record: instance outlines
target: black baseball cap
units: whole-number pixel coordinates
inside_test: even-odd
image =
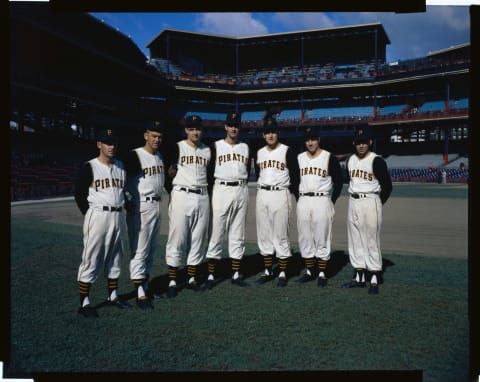
[[[201,128],[202,126],[202,118],[196,115],[190,115],[186,118],[185,123],[186,127],[196,127]]]
[[[353,139],[354,143],[368,143],[372,138],[372,134],[369,128],[359,128],[355,133]]]
[[[276,120],[273,118],[269,117],[264,120],[263,129],[263,133],[273,132],[277,133],[278,131],[278,126]]]
[[[118,136],[115,130],[115,129],[108,127],[110,128],[100,128],[97,132],[97,141],[108,144],[114,144],[118,143]]]
[[[309,128],[308,127],[305,131],[304,137],[305,141],[310,140],[319,140],[320,136],[319,131],[315,129]]]
[[[162,132],[163,130],[163,124],[158,120],[154,120],[156,121],[152,121],[146,124],[145,130],[147,130],[157,132]]]
[[[232,112],[228,114],[226,118],[225,124],[229,126],[233,126],[240,127],[241,123],[241,115],[240,113]]]

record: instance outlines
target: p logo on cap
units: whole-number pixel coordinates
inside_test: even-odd
[[[225,123],[229,126],[234,126],[239,127],[241,123],[241,114],[235,112],[231,112],[233,113],[228,114]]]
[[[118,141],[118,137],[114,129],[110,128],[106,128],[104,129],[100,129],[97,135],[97,141],[99,141],[105,143],[117,143]]]
[[[192,127],[197,127],[201,128],[202,126],[202,120],[199,116],[195,115],[191,115],[187,117],[185,121],[185,124],[187,128]]]

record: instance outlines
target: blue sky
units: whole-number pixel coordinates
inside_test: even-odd
[[[149,51],[146,47],[163,29],[174,29],[193,32],[238,37],[325,28],[381,22],[391,42],[387,47],[387,62],[425,56],[430,52],[470,42],[470,14],[468,5],[457,6],[447,5],[427,5],[426,12],[405,14],[390,12],[334,12],[330,13],[316,12],[269,12],[251,13],[247,12],[225,13],[177,13],[173,12],[155,13],[130,12],[126,13],[116,12],[90,13],[95,17],[103,21],[115,29],[130,37],[145,55],[149,57]]]

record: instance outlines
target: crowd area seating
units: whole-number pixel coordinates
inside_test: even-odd
[[[59,160],[52,160],[43,153],[36,152],[21,153],[13,150],[11,154],[10,171],[10,189],[11,201],[27,200],[54,197],[69,196],[73,195],[75,181],[82,161],[75,163]]]
[[[469,173],[468,169],[450,168],[441,168],[443,169],[435,168],[393,168],[389,170],[393,182],[409,182],[432,183],[442,183],[442,171],[446,171],[446,183],[468,183]]]
[[[41,164],[22,167],[11,166],[10,177],[10,181],[11,201],[36,199],[53,197],[70,196],[74,194],[74,184],[79,169],[79,165],[67,164],[59,164],[55,165],[47,164]]]
[[[149,65],[156,69],[160,76],[174,81],[190,81],[241,86],[260,86],[264,85],[306,83],[333,81],[340,82],[349,81],[370,80],[376,77],[402,75],[415,72],[420,73],[426,72],[449,66],[455,67],[470,64],[469,58],[444,58],[424,57],[416,59],[403,60],[391,63],[377,63],[373,60],[369,62],[364,60],[356,63],[349,64],[332,62],[316,64],[310,64],[302,66],[296,65],[273,67],[268,67],[248,70],[234,75],[214,73],[193,73],[185,70],[172,60],[158,57],[149,59]]]
[[[28,157],[20,156],[13,157],[10,166],[10,179],[11,201],[31,200],[58,197],[73,196],[75,180],[82,162],[74,163],[59,163],[53,162],[47,163],[37,155],[33,154]],[[468,163],[468,158],[461,156],[452,156],[453,160],[447,164],[442,163],[442,155],[401,156],[392,156],[385,158],[393,182],[411,182],[442,183],[442,171],[446,171],[446,183],[468,183],[469,176]]]
[[[448,163],[446,163],[442,154],[424,154],[422,155],[409,155],[405,156],[397,155],[391,155],[385,158],[393,182],[417,182],[438,183],[442,183],[442,171],[446,172],[446,183],[467,183],[469,178],[468,159],[466,156],[459,154],[450,154]]]
[[[275,116],[280,126],[292,126],[301,123],[305,126],[316,125],[332,125],[349,123],[353,124],[360,123],[372,123],[385,121],[408,120],[419,120],[433,118],[437,118],[468,115],[469,100],[466,98],[455,100],[450,100],[448,110],[446,109],[445,102],[442,100],[427,102],[421,106],[413,109],[408,105],[404,104],[398,105],[391,105],[383,107],[378,107],[376,113],[373,106],[328,107],[314,108],[303,111],[299,109],[285,109]],[[265,111],[246,111],[242,113],[242,122],[245,127],[254,128],[261,128]],[[194,112],[203,118],[206,126],[214,126],[223,127],[225,115],[221,113],[198,113]]]

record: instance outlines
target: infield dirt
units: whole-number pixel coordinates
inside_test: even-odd
[[[468,258],[468,199],[454,198],[397,197],[392,196],[384,206],[381,239],[382,252],[406,255],[464,258]],[[68,198],[30,202],[12,203],[11,208],[11,216],[24,217],[31,219],[65,224],[82,225],[83,219],[72,197]],[[332,237],[332,250],[341,250],[347,252],[347,215],[348,197],[342,194],[335,205],[335,213]],[[256,243],[255,201],[256,193],[256,188],[251,186],[250,191],[249,210],[247,216],[246,241]],[[295,199],[292,197],[292,209],[290,229],[291,243],[294,251],[298,249],[295,210]],[[161,225],[161,233],[166,235],[168,231],[168,194],[164,194],[162,202],[164,214]]]

